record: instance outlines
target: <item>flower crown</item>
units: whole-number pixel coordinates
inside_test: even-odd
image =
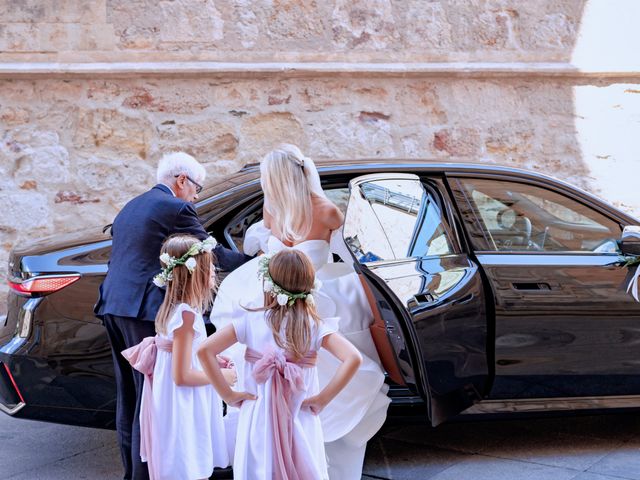
[[[173,269],[179,265],[184,265],[191,275],[197,267],[197,263],[194,257],[199,254],[205,252],[211,253],[217,244],[216,239],[210,236],[206,239],[195,243],[179,258],[171,256],[166,252],[160,255],[160,260],[165,266],[160,273],[153,278],[153,283],[159,287],[163,287],[173,279]]]
[[[269,273],[269,263],[271,259],[271,255],[264,255],[259,259],[258,277],[263,280],[263,289],[265,293],[269,293],[272,297],[276,297],[277,303],[281,306],[292,306],[297,299],[304,299],[307,305],[311,306],[315,306],[315,300],[313,294],[315,292],[320,288],[320,282],[316,279],[313,287],[310,292],[306,292],[294,293],[290,292],[274,282]]]

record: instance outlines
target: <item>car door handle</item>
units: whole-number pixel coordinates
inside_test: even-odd
[[[522,291],[541,291],[539,290],[546,291],[551,290],[551,286],[545,282],[512,282],[512,286],[515,290]]]
[[[427,292],[423,293],[415,294],[412,300],[416,303],[419,304],[432,302],[436,300],[436,299],[433,294],[429,293],[430,292]]]

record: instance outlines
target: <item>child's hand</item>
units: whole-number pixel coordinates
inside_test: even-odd
[[[218,364],[221,369],[230,368],[234,367],[234,362],[228,357],[221,355],[217,355],[216,358],[218,362]]]
[[[228,385],[231,386],[235,385],[235,384],[237,380],[237,374],[235,368],[222,368],[221,371],[224,378]]]
[[[245,392],[232,391],[228,397],[223,399],[228,406],[235,407],[240,407],[242,403],[246,400],[256,400],[257,397],[251,393]]]
[[[308,398],[304,400],[302,404],[301,409],[305,409],[309,410],[312,414],[317,415],[325,408],[327,404],[319,395],[308,397]]]

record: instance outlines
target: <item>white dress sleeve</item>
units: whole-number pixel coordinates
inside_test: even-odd
[[[317,326],[316,337],[316,344],[315,349],[318,350],[321,348],[324,337],[330,334],[338,332],[339,317],[329,317],[321,320],[319,325]]]
[[[167,335],[173,338],[173,332],[183,326],[183,312],[187,311],[194,314],[193,328],[195,332],[195,337],[201,337],[206,338],[206,330],[204,326],[204,323],[201,318],[201,314],[187,304],[183,303],[177,305],[167,326]]]
[[[271,233],[270,229],[266,228],[262,220],[248,227],[243,240],[243,250],[245,254],[252,256],[257,254],[261,250],[266,253],[268,249],[267,243]]]
[[[242,344],[246,344],[246,338],[247,334],[246,327],[247,323],[246,319],[246,315],[238,315],[232,319],[232,324],[234,328],[238,342]]]

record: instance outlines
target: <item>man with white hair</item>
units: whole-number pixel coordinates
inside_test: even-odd
[[[122,351],[141,342],[143,338],[155,335],[154,320],[164,297],[164,291],[155,285],[151,279],[161,271],[159,257],[162,243],[169,236],[175,234],[190,234],[202,240],[208,237],[192,204],[198,197],[207,172],[195,158],[185,153],[177,152],[165,155],[160,161],[157,170],[157,185],[127,203],[114,220],[111,231],[113,239],[108,271],[100,291],[95,313],[104,322],[111,345],[117,390],[116,427],[125,472],[123,478],[132,480],[148,479],[147,465],[140,459],[140,436],[139,415],[143,381],[142,374],[134,370],[122,355]],[[218,245],[213,251],[219,269],[230,271],[250,258]]]

